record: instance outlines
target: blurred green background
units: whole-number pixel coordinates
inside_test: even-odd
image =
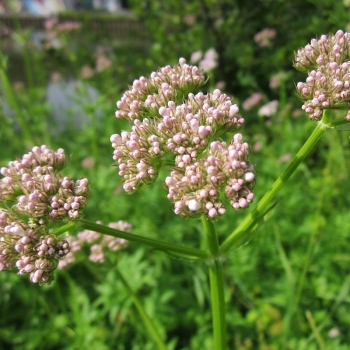
[[[203,91],[218,87],[233,97],[246,121],[242,134],[252,146],[251,161],[257,168],[256,203],[284,169],[316,125],[307,118],[294,92],[296,82],[305,80],[305,75],[293,70],[293,53],[316,37],[340,29],[346,31],[350,22],[350,2],[327,0],[262,0],[254,1],[232,0],[154,1],[130,0],[130,12],[119,14],[100,12],[67,12],[59,14],[56,21],[46,21],[46,26],[25,26],[20,17],[0,18],[0,89],[0,166],[29,151],[33,145],[45,144],[55,149],[63,147],[72,160],[64,172],[71,177],[88,177],[93,186],[85,213],[85,218],[106,223],[124,219],[132,224],[134,233],[200,248],[204,240],[200,221],[180,219],[175,215],[160,181],[130,196],[122,192],[121,183],[113,164],[109,135],[128,129],[128,125],[114,117],[115,103],[135,78],[149,74],[160,66],[176,64],[181,56],[188,61],[202,55],[198,62],[205,67],[205,53],[214,48],[214,63],[207,72],[209,80]],[[350,290],[349,132],[329,131],[277,196],[278,203],[269,221],[262,226],[257,236],[247,245],[227,254],[225,266],[229,349],[275,350],[280,349],[348,349],[350,342]],[[0,272],[0,349],[32,350],[43,349],[87,349],[150,350],[156,348],[131,301],[116,275],[115,266],[123,273],[172,349],[201,350],[212,349],[211,318],[206,264],[177,260],[163,253],[132,243],[118,254],[111,253],[106,264],[93,264],[86,259],[58,272],[53,285],[40,287],[12,271]],[[243,212],[231,211],[218,222],[219,237],[222,241],[255,205]],[[278,101],[277,110],[262,116],[261,107],[273,100]],[[254,106],[246,101],[255,92],[260,100]]]

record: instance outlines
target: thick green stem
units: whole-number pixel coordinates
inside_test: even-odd
[[[214,224],[204,216],[202,216],[202,222],[207,241],[208,248],[213,259],[209,261],[209,273],[211,296],[212,318],[213,323],[214,345],[214,350],[227,350],[225,309],[224,290],[224,282],[223,265],[221,260],[218,256],[219,252],[219,247],[218,240]]]
[[[332,124],[328,123],[329,117],[329,111],[325,110],[322,120],[318,123],[316,128],[294,158],[288,167],[278,178],[267,193],[263,197],[259,202],[257,206],[229,236],[222,244],[220,247],[220,254],[224,254],[229,250],[238,247],[247,241],[247,237],[251,234],[252,228],[267,208],[275,196],[295,171],[299,165],[309,153],[321,137],[329,128],[333,128]]]
[[[162,241],[141,236],[118,230],[105,226],[83,219],[78,222],[82,228],[90,230],[104,234],[109,235],[116,237],[125,239],[129,241],[138,243],[146,245],[151,247],[157,249],[167,252],[173,253],[180,256],[184,258],[200,260],[207,259],[210,257],[208,252],[199,249],[186,247],[175,244]]]
[[[144,323],[147,328],[149,333],[157,344],[159,349],[162,350],[167,350],[167,348],[165,344],[156,327],[149,316],[147,314],[145,310],[137,296],[133,291],[126,280],[121,273],[116,267],[115,269],[116,275],[117,275],[119,279],[122,283],[124,287],[127,291],[139,313]]]

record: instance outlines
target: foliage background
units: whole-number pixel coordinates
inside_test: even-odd
[[[292,68],[293,52],[317,36],[341,29],[346,30],[349,23],[349,1],[268,1],[243,1],[207,0],[185,1],[176,0],[158,1],[131,0],[137,23],[142,23],[145,28],[121,38],[106,30],[91,31],[91,18],[107,21],[110,17],[102,13],[66,13],[60,20],[78,20],[84,24],[80,30],[58,33],[55,38],[61,44],[55,47],[51,36],[35,45],[29,40],[33,31],[17,26],[1,38],[1,70],[9,75],[11,84],[7,87],[5,77],[1,79],[0,142],[0,160],[2,165],[28,151],[32,145],[45,143],[53,148],[62,147],[71,157],[71,165],[64,171],[72,177],[87,176],[93,184],[85,215],[89,220],[108,222],[122,220],[132,223],[135,233],[195,247],[203,246],[203,238],[200,221],[180,219],[174,215],[160,182],[129,197],[121,191],[121,183],[112,164],[109,136],[129,126],[113,117],[116,102],[134,79],[167,64],[175,64],[180,56],[189,60],[194,51],[215,48],[219,56],[217,68],[209,72],[210,79],[206,88],[213,89],[218,82],[225,82],[224,90],[240,104],[255,91],[264,95],[261,104],[241,113],[247,119],[243,133],[252,145],[251,160],[257,167],[256,202],[287,165],[285,160],[294,156],[315,126],[300,110],[301,104],[294,95],[294,84],[305,77]],[[229,349],[348,349],[350,323],[349,184],[349,132],[330,131],[322,140],[278,195],[278,203],[270,219],[248,245],[227,254],[225,268]],[[51,286],[39,287],[13,272],[1,272],[0,277],[0,348],[21,350],[42,349],[151,349],[155,347],[122,285],[116,277],[115,266],[123,273],[163,335],[168,339],[169,349],[212,349],[207,264],[176,260],[162,253],[131,243],[125,251],[109,256],[108,263],[97,265],[84,260],[65,270],[57,272],[56,280]],[[62,109],[58,119],[54,117],[54,109],[47,99],[47,87],[54,72],[64,91],[73,81],[72,105]],[[248,212],[231,212],[217,223],[220,239],[224,239]],[[277,33],[267,47],[259,47],[253,35],[266,28],[273,28]],[[278,112],[270,117],[258,117],[258,110],[262,104],[275,99],[279,100]],[[288,73],[288,78],[277,90],[269,87],[270,77],[281,71]],[[112,64],[97,72],[97,59],[102,53]],[[81,69],[87,65],[95,71],[88,79]],[[90,88],[97,92],[97,97],[90,97]]]

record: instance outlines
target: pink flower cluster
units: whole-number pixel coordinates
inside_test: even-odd
[[[21,159],[9,162],[8,167],[1,168],[1,174],[5,177],[0,180],[0,200],[5,201],[15,201],[13,209],[17,212],[28,216],[37,220],[47,217],[53,221],[65,219],[77,219],[81,214],[86,202],[86,196],[88,192],[88,179],[82,179],[74,181],[67,177],[63,177],[58,171],[62,169],[66,164],[66,158],[63,149],[60,149],[55,152],[44,145],[40,147],[34,147],[30,153],[24,155]]]
[[[200,159],[190,164],[184,168],[174,168],[170,175],[166,178],[165,182],[169,190],[168,199],[175,203],[175,213],[188,217],[197,217],[203,214],[210,218],[213,218],[226,212],[224,205],[220,198],[220,189],[224,186],[224,194],[234,209],[246,208],[253,199],[255,195],[250,191],[255,181],[254,169],[247,161],[247,157],[249,153],[249,148],[248,144],[243,142],[243,138],[241,134],[235,134],[229,145],[222,141],[215,141],[211,142],[208,152]]]
[[[191,58],[191,63],[198,63],[199,68],[204,72],[208,72],[212,70],[217,67],[218,63],[218,54],[214,48],[210,48],[205,52],[204,57],[202,51],[197,51],[192,53]]]
[[[89,261],[101,263],[105,261],[106,257],[106,253],[108,250],[117,251],[126,247],[128,243],[125,239],[117,238],[108,235],[104,235],[90,230],[85,230],[74,236],[68,236],[66,239],[71,249],[64,259],[61,259],[58,264],[58,268],[62,269],[78,260],[78,255],[83,253],[82,246],[86,245],[90,245],[90,250]],[[132,227],[129,223],[122,221],[109,223],[107,226],[121,231],[130,232]]]
[[[350,33],[339,30],[335,35],[323,35],[318,39],[314,39],[307,45],[303,48],[299,49],[295,55],[295,60],[294,65],[296,69],[308,72],[308,76],[305,82],[300,82],[296,85],[299,97],[304,103],[302,107],[311,120],[320,120],[322,116],[323,110],[335,108],[347,109],[346,119],[350,121],[350,111],[349,107],[350,97],[350,63],[349,59],[350,55]]]
[[[133,84],[128,91],[125,92],[120,101],[117,102],[117,106],[116,117],[127,119],[131,121],[138,118],[143,119],[148,112],[152,115],[158,112],[159,108],[165,105],[170,101],[180,100],[191,91],[195,90],[205,82],[205,78],[198,67],[186,64],[185,59],[181,58],[178,65],[174,67],[166,66],[151,74],[149,78],[141,77],[133,82]]]
[[[9,209],[0,209],[0,271],[17,267],[20,274],[29,273],[31,281],[35,283],[50,283],[53,279],[53,272],[57,266],[57,261],[65,256],[69,250],[69,245],[66,240],[61,240],[52,234],[48,234],[50,222],[66,220],[74,220],[79,218],[86,203],[86,197],[88,193],[88,182],[86,178],[75,181],[66,176],[62,176],[59,172],[66,164],[66,158],[62,148],[55,151],[43,145],[39,147],[35,147],[20,159],[9,162],[8,167],[1,168],[1,173],[4,177],[0,181],[0,199]]]
[[[160,167],[169,162],[169,158],[173,159],[173,170],[164,185],[169,189],[168,198],[175,204],[175,212],[184,216],[196,217],[204,214],[212,218],[225,213],[223,203],[219,200],[220,188],[232,180],[240,182],[235,191],[224,190],[232,205],[236,209],[247,206],[254,196],[251,192],[254,177],[253,170],[248,161],[248,145],[243,142],[240,134],[235,135],[229,146],[217,139],[225,133],[242,127],[244,120],[238,113],[239,109],[226,94],[217,89],[207,95],[200,92],[196,94],[191,93],[206,81],[198,67],[187,65],[184,59],[179,59],[179,65],[172,68],[168,66],[154,73],[148,78],[143,77],[136,81],[117,103],[119,109],[116,113],[116,118],[123,118],[134,122],[131,131],[125,131],[111,136],[112,145],[115,150],[113,157],[119,170],[119,175],[123,177],[123,189],[131,194],[144,184],[152,184],[157,178]],[[249,180],[245,179],[245,173],[249,173]]]
[[[265,104],[259,109],[258,114],[258,115],[262,117],[264,116],[268,117],[273,115],[276,114],[278,107],[278,102],[277,100],[273,100]]]
[[[244,101],[242,105],[243,109],[248,111],[249,110],[258,104],[263,99],[263,95],[261,93],[257,92],[255,93],[254,93],[245,100]]]
[[[254,41],[261,47],[266,47],[270,46],[271,43],[271,39],[275,38],[276,34],[276,30],[272,28],[266,28],[262,30],[254,35]]]

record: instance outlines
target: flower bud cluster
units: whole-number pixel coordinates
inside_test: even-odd
[[[144,184],[152,184],[157,178],[160,167],[171,158],[175,167],[165,183],[169,191],[168,199],[175,203],[175,213],[185,216],[195,217],[204,214],[212,218],[225,212],[224,205],[219,199],[221,188],[227,186],[233,181],[239,182],[232,191],[227,190],[227,198],[235,209],[246,207],[254,197],[250,190],[254,182],[254,170],[247,160],[249,146],[243,142],[240,134],[235,135],[230,145],[220,142],[214,142],[225,132],[241,128],[245,120],[238,114],[239,110],[236,104],[233,104],[231,98],[217,89],[208,94],[198,93],[193,95],[192,90],[205,82],[197,67],[187,65],[184,59],[180,59],[180,65],[174,68],[166,67],[151,75],[149,79],[141,78],[135,81],[132,88],[126,92],[117,104],[119,109],[116,113],[116,117],[128,119],[133,122],[131,130],[112,135],[111,142],[114,149],[113,158],[116,162],[119,174],[123,179],[123,189],[130,194]],[[156,86],[171,86],[176,93],[150,95]],[[152,106],[147,103],[153,98],[157,101]],[[249,173],[249,181],[244,179],[244,173]],[[187,78],[179,83],[178,76]],[[187,72],[176,75],[174,71]],[[196,177],[193,183],[189,179]],[[181,93],[176,89],[181,86]],[[235,146],[237,154],[233,155]],[[164,73],[170,70],[172,74]],[[198,209],[193,209],[192,203]],[[238,157],[234,161],[232,157]],[[151,106],[152,110],[146,108]],[[231,166],[230,162],[236,164]]]
[[[61,176],[59,172],[66,164],[66,158],[63,150],[61,148],[56,152],[43,145],[40,147],[34,147],[30,153],[24,155],[21,159],[9,162],[8,167],[1,168],[1,174],[5,177],[0,180],[0,200],[15,202],[13,209],[20,213],[36,219],[47,217],[54,221],[66,218],[71,220],[79,218],[86,203],[86,197],[88,193],[88,179],[82,179],[74,181],[68,177]]]
[[[59,260],[58,264],[58,268],[62,269],[78,260],[78,256],[84,253],[82,247],[87,245],[90,246],[90,251],[89,260],[93,262],[103,263],[106,258],[106,254],[108,250],[117,251],[127,247],[128,241],[124,239],[102,234],[89,230],[85,230],[74,236],[68,236],[66,239],[70,246],[70,252],[66,255],[64,259]],[[121,231],[130,232],[132,227],[129,223],[122,221],[109,223],[107,226]]]
[[[223,186],[225,196],[229,201],[233,209],[246,208],[253,199],[254,195],[251,190],[255,182],[254,168],[246,161],[249,153],[249,148],[248,144],[244,142],[241,134],[235,134],[229,145],[222,141],[215,141],[211,143],[207,154],[197,161],[183,168],[174,168],[170,175],[166,178],[165,182],[169,190],[168,199],[174,203],[175,209],[175,213],[188,217],[197,217],[203,214],[210,218],[214,218],[225,213],[226,209],[220,198],[220,190]]]
[[[67,240],[62,240],[49,232],[50,221],[71,220],[79,218],[86,203],[86,197],[88,193],[88,182],[86,178],[74,181],[68,177],[62,176],[59,172],[66,164],[66,158],[63,149],[54,151],[43,145],[39,147],[35,147],[21,158],[10,162],[7,167],[1,168],[1,173],[4,177],[0,181],[0,199],[9,209],[0,209],[0,270],[17,268],[20,275],[28,273],[32,282],[37,283],[51,283],[53,279],[53,274],[59,260],[63,258],[70,250]]]
[[[70,247],[67,241],[59,239],[54,235],[46,233],[45,226],[35,224],[30,218],[27,223],[19,218],[10,210],[0,209],[0,271],[18,268],[18,275],[29,274],[30,279],[33,283],[50,284],[54,278],[54,271],[57,266],[58,260],[63,258],[69,251]]]
[[[116,117],[126,119],[130,121],[138,118],[142,118],[147,111],[152,113],[157,112],[160,107],[167,104],[167,102],[186,95],[190,91],[195,90],[205,82],[204,76],[198,67],[186,64],[186,60],[181,58],[178,65],[173,67],[166,66],[151,74],[148,78],[142,77],[134,81],[129,90],[125,92],[120,101],[117,102],[118,111],[116,111]]]
[[[350,120],[350,111],[349,107],[350,99],[350,80],[349,76],[350,70],[350,33],[339,30],[335,35],[323,35],[318,39],[314,39],[304,48],[299,49],[295,55],[295,60],[294,64],[295,68],[301,71],[308,71],[308,76],[305,82],[299,82],[297,86],[298,97],[305,103],[302,107],[309,116],[310,120],[320,120],[324,109],[342,108],[347,110],[346,119]]]

